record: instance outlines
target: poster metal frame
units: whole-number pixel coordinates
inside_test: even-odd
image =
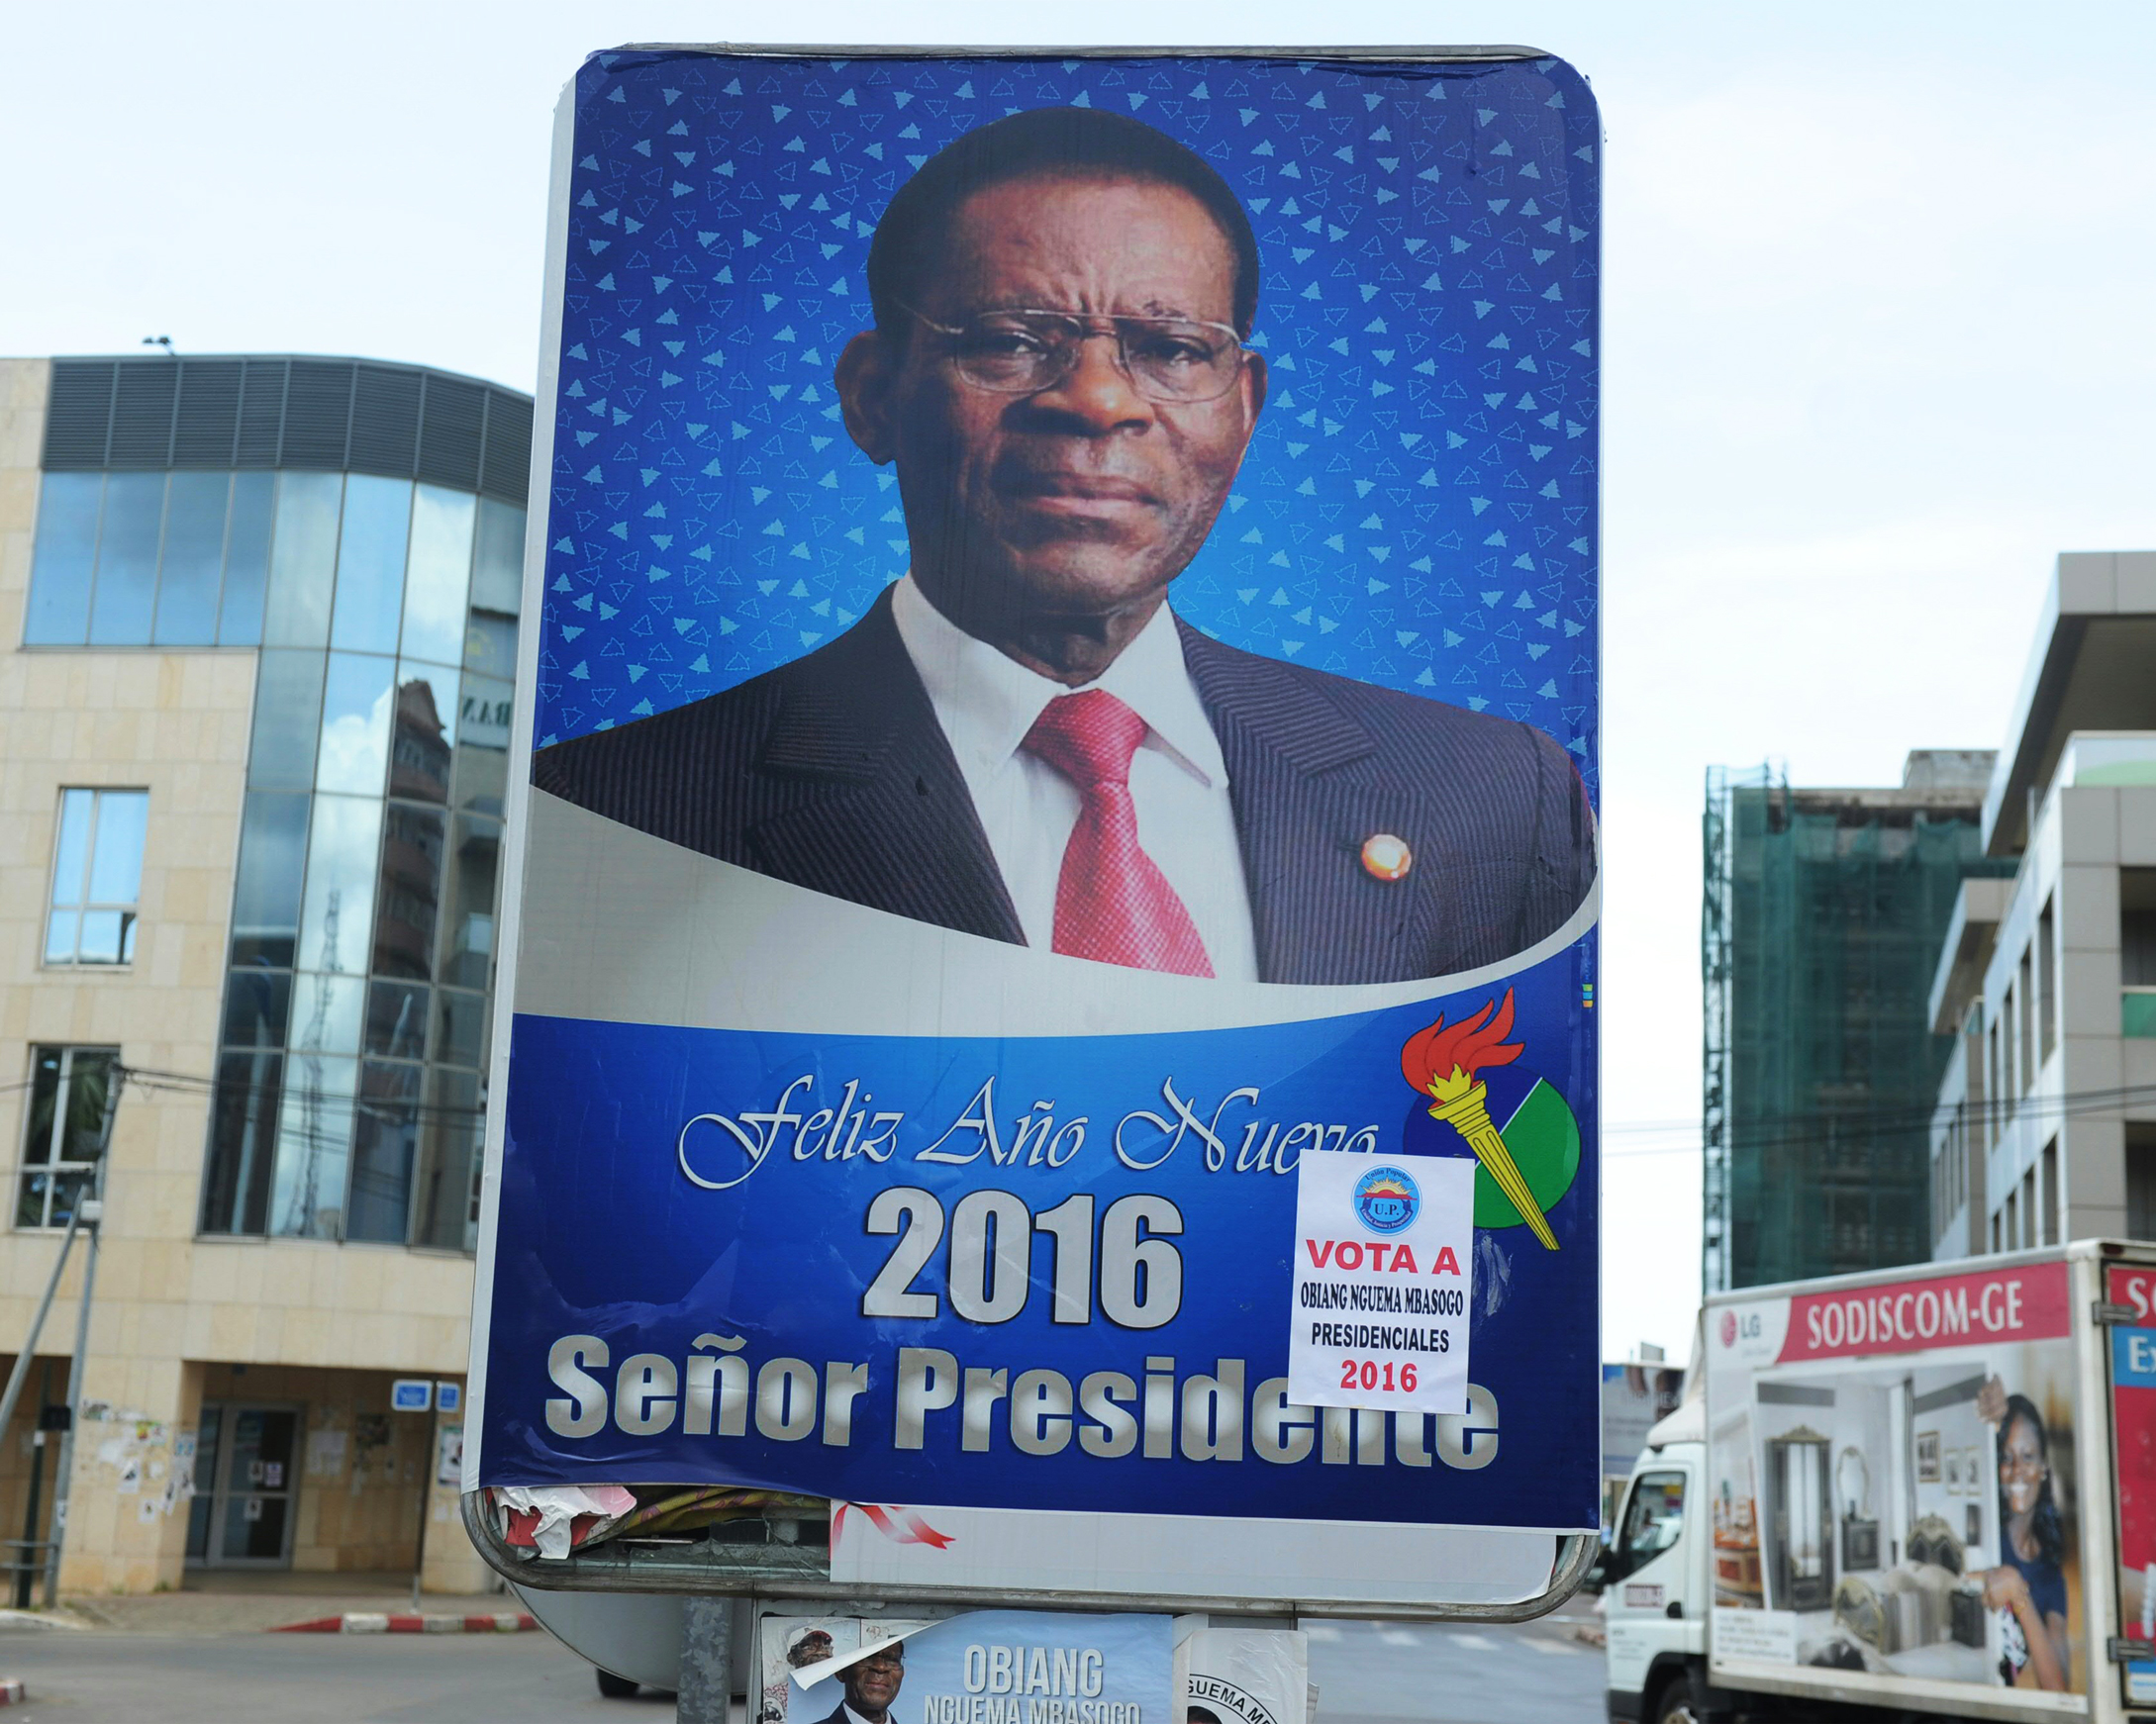
[[[762,1599],[775,1594],[825,1604],[871,1600],[886,1604],[1091,1610],[1135,1610],[1250,1616],[1337,1617],[1360,1620],[1516,1622],[1529,1620],[1559,1606],[1577,1590],[1602,1547],[1595,1533],[1549,1535],[1555,1548],[1550,1579],[1543,1590],[1524,1600],[1495,1603],[1404,1601],[1382,1597],[1322,1599],[997,1586],[876,1584],[829,1580],[829,1552],[823,1545],[622,1540],[556,1560],[533,1560],[511,1549],[491,1525],[478,1491],[466,1491],[460,1500],[464,1529],[490,1568],[521,1586],[543,1590],[750,1595]]]

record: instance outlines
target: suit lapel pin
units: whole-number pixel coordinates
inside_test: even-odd
[[[1363,868],[1375,879],[1386,882],[1397,882],[1409,874],[1414,862],[1414,853],[1406,841],[1394,834],[1381,832],[1371,835],[1362,844],[1360,858]]]

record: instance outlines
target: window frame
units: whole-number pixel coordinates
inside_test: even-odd
[[[1610,1556],[1615,1578],[1623,1579],[1675,1550],[1684,1540],[1692,1477],[1683,1467],[1656,1467],[1635,1475],[1627,1490],[1614,1533]],[[1674,1480],[1677,1486],[1675,1513],[1658,1513],[1650,1524],[1656,1529],[1675,1521],[1676,1533],[1650,1551],[1640,1549],[1635,1536],[1649,1529],[1637,1524],[1649,1487],[1654,1487],[1664,1508],[1668,1506],[1667,1483]]]
[[[46,469],[40,473],[38,517],[21,637],[22,647],[32,651],[203,651],[252,648],[261,642],[261,604],[271,552],[280,470],[188,462],[162,468]],[[145,637],[115,637],[108,619],[100,622],[99,587],[125,571],[107,563],[108,551],[126,542],[125,533],[140,535],[136,550],[147,550],[147,597],[141,606]],[[223,500],[216,533],[174,539],[175,480],[223,480]],[[170,560],[177,545],[211,554],[215,566],[192,585],[208,605],[190,628],[175,622],[165,603],[169,576],[175,596],[184,590],[183,562]],[[65,532],[84,524],[76,516],[48,514],[48,492],[55,479],[90,497],[86,532],[70,542]],[[155,508],[114,506],[114,481],[157,481]],[[85,559],[76,567],[67,560],[79,552]]]
[[[109,1139],[100,1142],[98,1155],[88,1160],[62,1160],[57,1153],[65,1144],[76,1057],[87,1053],[106,1057],[107,1063],[107,1128],[117,1100],[111,1088],[120,1074],[122,1048],[112,1044],[35,1043],[30,1049],[33,1073],[16,1161],[13,1232],[48,1233],[65,1230],[66,1220],[52,1220],[54,1189],[64,1177],[79,1174],[88,1176],[76,1189],[76,1201],[101,1197],[104,1168],[109,1158]],[[46,1161],[33,1163],[31,1153],[36,1113],[36,1069],[46,1055],[59,1055],[58,1091],[55,1096]],[[25,1221],[21,1215],[25,1187],[34,1176],[45,1178],[40,1221]]]
[[[134,966],[141,920],[142,877],[147,853],[149,788],[146,786],[104,786],[62,785],[55,814],[40,964],[41,968],[80,971],[127,971]],[[97,862],[97,843],[109,798],[140,797],[143,803],[143,845],[135,860],[136,896],[130,903],[92,901],[89,896]],[[88,821],[81,845],[80,875],[72,899],[61,903],[59,872],[66,845],[69,797],[79,794],[90,797]],[[82,956],[84,922],[92,913],[109,913],[120,915],[119,956],[111,960]],[[53,956],[53,918],[62,913],[74,915],[74,934],[69,955]]]
[[[337,632],[354,563],[346,555],[353,473],[339,475],[335,503],[316,475],[285,473],[279,478],[248,754],[248,781],[218,1040],[219,1097],[209,1119],[198,1229],[201,1236],[331,1239],[470,1257],[475,1247],[503,878],[502,806],[514,697],[525,510],[494,508],[483,494],[391,479],[408,490],[396,635],[379,626],[360,640]],[[388,720],[380,763],[332,783],[322,769],[336,720],[380,709],[373,689],[361,708],[338,699],[340,666],[378,666],[388,678]],[[414,583],[451,540],[461,557],[453,646],[445,627],[415,628]],[[314,1132],[320,1182],[343,1181],[334,1229],[318,1191],[313,1220],[292,1214],[294,1144]],[[310,1046],[311,1007],[332,979],[359,999],[357,1041]],[[405,989],[420,1010],[413,1036],[390,1049],[374,1045],[376,998],[389,988]],[[234,1011],[240,977],[257,968],[285,991],[283,1023]],[[385,1063],[421,1072],[419,1096],[372,1102],[364,1085]],[[306,763],[264,749],[288,708]],[[340,887],[337,962],[322,957],[330,886]],[[403,1231],[386,1235],[396,1180],[405,1183]],[[500,563],[484,593],[478,584],[483,540]],[[425,532],[430,510],[454,518],[437,545]],[[370,1239],[354,1235],[355,1192],[372,1194],[361,1219]],[[361,1137],[367,1121],[392,1128],[371,1151]],[[224,1039],[237,1026],[249,1034],[245,1045]]]

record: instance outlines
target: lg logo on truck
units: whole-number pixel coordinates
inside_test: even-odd
[[[1721,1345],[1726,1348],[1732,1346],[1740,1339],[1755,1339],[1763,1332],[1759,1312],[1749,1311],[1739,1315],[1735,1310],[1724,1310],[1719,1327]]]

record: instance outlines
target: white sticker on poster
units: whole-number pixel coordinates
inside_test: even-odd
[[[1301,1631],[1209,1628],[1192,1631],[1176,1649],[1176,1676],[1182,1700],[1176,1716],[1185,1724],[1305,1724],[1308,1701],[1308,1637]]]
[[[1297,1403],[1443,1414],[1465,1411],[1476,1162],[1459,1157],[1383,1157],[1335,1152],[1303,1155],[1299,1164],[1290,1313],[1290,1398]]]
[[[792,1696],[790,1676],[852,1653],[860,1646],[860,1621],[852,1617],[771,1617],[762,1618],[759,1625],[760,1681],[753,1724],[787,1724]],[[820,1711],[802,1715],[821,1718]]]
[[[864,1636],[853,1657],[836,1657],[793,1676],[806,1691],[794,1702],[793,1724],[852,1724],[852,1719],[882,1716],[888,1724],[1169,1724],[1174,1688],[1171,1619],[1161,1614],[1090,1614],[994,1610],[970,1612],[919,1626],[898,1645]]]

